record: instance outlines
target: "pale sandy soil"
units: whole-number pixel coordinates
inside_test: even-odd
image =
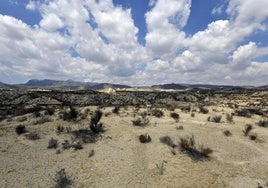
[[[14,118],[9,123],[5,120],[0,123],[0,187],[12,188],[21,187],[53,187],[55,183],[53,179],[57,170],[64,168],[73,181],[73,187],[100,187],[104,188],[134,187],[140,188],[147,187],[235,187],[251,188],[257,187],[259,182],[263,187],[268,187],[268,128],[259,127],[255,124],[262,118],[258,115],[248,118],[234,116],[234,124],[227,123],[225,115],[233,110],[221,107],[210,107],[210,114],[201,114],[195,111],[195,117],[191,117],[191,113],[185,113],[176,108],[176,112],[180,114],[180,119],[177,124],[170,116],[170,111],[165,110],[165,116],[160,118],[149,116],[150,124],[145,127],[138,127],[131,125],[134,118],[134,108],[130,107],[126,109],[122,108],[119,115],[112,114],[101,119],[107,130],[100,139],[95,143],[83,145],[83,150],[61,150],[61,154],[56,154],[56,149],[47,149],[48,142],[51,137],[58,139],[61,143],[66,139],[70,139],[72,135],[65,133],[57,135],[55,130],[58,124],[66,127],[70,126],[74,129],[88,126],[90,116],[83,120],[76,122],[64,122],[54,115],[54,121],[39,125],[32,125],[32,114],[27,114],[27,121],[20,123]],[[203,145],[214,149],[210,161],[196,162],[176,149],[176,155],[172,155],[170,147],[160,142],[159,138],[166,135],[171,136],[177,145],[180,137],[195,135],[196,146]],[[24,135],[18,136],[15,131],[15,127],[20,124],[25,124],[27,130],[39,133],[41,139],[33,141],[26,139]],[[254,127],[253,132],[257,133],[258,139],[253,141],[243,135],[242,131],[246,123],[251,123]],[[207,116],[216,114],[224,116],[219,124],[207,121]],[[151,136],[152,142],[145,144],[139,142],[138,135],[146,133]],[[223,130],[231,130],[232,136],[228,137],[223,134]],[[89,158],[89,152],[93,148],[96,154]],[[106,107],[103,112],[111,112],[112,108]],[[181,125],[185,128],[182,131],[175,128]],[[163,175],[157,166],[163,165]],[[92,111],[97,107],[88,107]]]

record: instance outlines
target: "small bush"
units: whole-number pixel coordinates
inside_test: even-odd
[[[252,133],[248,135],[251,141],[252,140],[256,140],[257,138],[257,134],[256,133]]]
[[[40,117],[32,123],[35,125],[42,124],[43,124],[47,122],[51,122],[52,121],[49,117],[45,116],[42,116]]]
[[[195,113],[191,113],[191,117],[195,117]]]
[[[56,139],[52,138],[51,138],[48,143],[48,147],[46,148],[51,149],[56,149],[58,146],[58,141]]]
[[[120,108],[120,106],[115,106],[113,110],[111,111],[115,114],[119,114]]]
[[[138,118],[134,120],[132,120],[133,125],[136,126],[145,126],[149,124],[150,120],[146,117],[144,118]]]
[[[268,120],[259,120],[258,125],[258,126],[263,127],[268,127]]]
[[[229,123],[233,123],[233,116],[230,114],[226,114],[226,119]]]
[[[46,113],[51,116],[55,113],[55,109],[51,107],[49,107],[46,109]]]
[[[79,150],[83,149],[83,148],[82,144],[78,142],[78,143],[71,144],[73,145],[71,147],[75,149],[73,150]]]
[[[210,121],[217,123],[220,123],[221,121],[222,116],[221,115],[217,115],[212,117],[211,116]]]
[[[59,134],[63,132],[64,132],[64,127],[59,125],[57,127],[57,134]]]
[[[222,133],[226,136],[231,136],[233,134],[228,130],[226,130]]]
[[[37,133],[33,132],[31,132],[26,134],[25,133],[25,137],[30,140],[36,140],[40,139],[40,137]]]
[[[36,112],[34,112],[33,115],[35,118],[41,117],[41,113],[38,111]]]
[[[164,165],[164,163],[159,164],[161,165],[157,164],[156,165],[157,169],[159,170],[159,174],[162,175],[163,175],[165,170]]]
[[[176,122],[178,122],[180,117],[178,113],[174,112],[171,112],[170,115]]]
[[[60,170],[56,172],[56,174],[54,180],[56,184],[55,187],[58,188],[67,188],[71,186],[72,185],[72,181],[70,177],[69,177],[65,171],[64,167],[63,169]]]
[[[28,117],[24,116],[22,117],[21,117],[17,119],[19,123],[20,122],[23,122],[27,120],[27,118]]]
[[[253,128],[254,127],[250,124],[248,124],[244,127],[246,128],[241,132],[243,132],[245,136],[249,136],[248,135]]]
[[[91,149],[89,153],[88,158],[92,158],[90,157],[94,156],[95,152],[94,149]]]
[[[26,133],[25,125],[18,125],[15,129],[17,134],[20,135],[24,133]]]
[[[251,112],[247,109],[238,109],[235,111],[235,115],[249,118],[252,116]]]
[[[71,132],[75,137],[77,139],[83,142],[84,143],[94,143],[98,140],[99,136],[98,134],[94,133],[90,130],[86,129],[77,129],[79,130],[75,130]]]
[[[90,129],[93,133],[97,134],[101,133],[105,131],[102,123],[99,123],[100,120],[103,114],[100,110],[97,110],[94,114],[92,118],[91,117],[90,126],[89,124]]]
[[[162,117],[164,115],[163,111],[162,111],[158,109],[153,109],[151,113],[152,113],[152,115],[158,118]]]
[[[176,146],[173,141],[169,136],[164,136],[159,138],[160,142],[166,144],[171,147],[173,148],[177,147]]]
[[[151,138],[149,134],[143,134],[139,136],[139,139],[141,143],[147,143],[151,142]]]
[[[186,154],[190,157],[193,159],[191,160],[198,161],[208,160],[210,159],[209,154],[210,154],[214,151],[208,147],[204,148],[203,145],[200,150],[200,151],[196,149],[195,144],[194,136],[193,136],[191,137],[180,138],[180,143],[179,143],[181,151]]]
[[[78,111],[74,108],[70,106],[69,109],[69,110],[63,112],[62,117],[63,120],[65,121],[69,121],[76,120],[78,116]]]
[[[64,140],[64,142],[62,143],[62,147],[65,151],[65,149],[70,149],[72,146],[69,141],[70,140]]]
[[[213,150],[211,148],[207,147],[205,148],[201,147],[201,153],[207,156],[213,152]]]
[[[175,128],[178,130],[183,130],[185,128],[181,125]]]
[[[181,107],[181,111],[187,113],[191,111],[191,106],[184,106],[186,107]]]
[[[199,106],[199,109],[201,113],[206,114],[210,111],[209,110],[203,106]]]

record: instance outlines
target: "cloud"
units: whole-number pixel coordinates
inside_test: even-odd
[[[169,58],[175,55],[177,51],[184,46],[183,42],[185,37],[185,33],[180,30],[186,25],[190,12],[191,2],[190,0],[186,1],[174,0],[158,0],[150,12],[147,12],[145,16],[148,30],[148,32],[145,38],[146,40],[146,47],[151,50],[156,57]]]
[[[29,1],[25,8],[31,11],[39,11],[42,18],[37,25],[31,26],[16,18],[0,14],[0,66],[1,74],[0,79],[16,83],[18,79],[25,81],[32,78],[68,79],[100,82],[110,82],[137,85],[147,85],[161,83],[201,83],[242,85],[247,84],[267,84],[268,61],[262,61],[268,54],[268,47],[249,38],[254,34],[267,32],[268,5],[266,1],[242,0],[236,0],[222,1],[211,13],[221,14],[225,11],[227,17],[220,20],[215,20],[207,25],[206,29],[197,32],[193,35],[189,35],[183,31],[187,24],[191,10],[191,0],[150,0],[148,12],[144,15],[146,20],[147,32],[145,38],[145,46],[139,44],[137,37],[139,29],[135,26],[131,9],[114,5],[112,0],[97,1],[93,0],[71,0],[67,1],[59,0],[44,1]]]
[[[49,14],[45,16],[40,22],[40,26],[45,29],[51,32],[55,31],[64,27],[64,23],[63,22],[57,15],[53,14]]]

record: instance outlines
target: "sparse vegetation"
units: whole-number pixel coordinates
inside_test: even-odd
[[[216,115],[212,117],[210,117],[210,121],[217,123],[220,123],[221,121],[222,116],[220,115]]]
[[[53,138],[51,138],[48,143],[48,147],[46,148],[51,149],[56,149],[58,146],[58,140],[57,140]]]
[[[160,165],[158,164],[156,164],[156,166],[158,170],[160,175],[163,175],[165,170],[163,161]]]
[[[203,106],[199,106],[199,109],[201,113],[206,114],[210,111],[209,110]]]
[[[70,176],[66,175],[68,174],[66,173],[64,168],[60,169],[62,170],[57,171],[55,175],[54,180],[56,184],[55,187],[58,188],[69,188],[72,184],[73,183]]]
[[[247,136],[248,136],[250,132],[253,128],[254,127],[250,124],[248,124],[244,127],[246,128],[242,131],[246,137]]]
[[[100,137],[100,133],[106,132],[105,131],[105,129],[102,123],[99,123],[99,122],[101,118],[103,113],[99,110],[97,110],[93,115],[89,124],[89,127],[84,129],[80,129],[72,131],[71,132],[75,137],[75,139],[77,139],[83,143],[92,143],[96,142],[99,137]]]
[[[151,112],[153,116],[157,117],[158,118],[162,117],[164,114],[162,110],[157,109],[153,109]]]
[[[179,126],[177,126],[176,129],[179,130],[183,130],[185,128],[181,125]]]
[[[166,144],[171,147],[174,148],[176,147],[176,143],[175,145],[173,141],[170,137],[171,136],[164,136],[159,138],[160,142]]]
[[[40,139],[40,136],[35,132],[30,132],[26,134],[25,133],[25,137],[30,140],[36,140]]]
[[[97,110],[94,114],[92,118],[91,117],[90,125],[90,129],[93,133],[97,134],[101,133],[105,131],[102,123],[99,123],[100,120],[103,114],[100,110]]]
[[[148,134],[143,134],[139,136],[139,139],[141,143],[147,143],[151,142],[151,138],[149,134],[147,133]]]
[[[252,116],[251,112],[247,109],[238,109],[235,111],[235,115],[249,118]]]
[[[178,122],[180,117],[178,113],[174,112],[171,112],[170,115],[176,122]]]
[[[229,130],[225,130],[224,132],[223,130],[223,134],[226,136],[231,136],[232,134]]]
[[[49,107],[46,109],[46,113],[51,116],[55,113],[55,109],[51,107]]]
[[[69,109],[64,111],[62,115],[62,119],[65,121],[72,121],[76,120],[78,116],[78,112],[74,107],[70,106]]]
[[[192,136],[190,137],[180,138],[180,144],[179,142],[181,152],[185,153],[186,154],[191,157],[194,161],[199,161],[208,160],[210,159],[209,154],[210,154],[214,151],[208,147],[204,148],[203,145],[200,150],[200,151],[196,149],[195,145],[195,141],[194,136]]]
[[[260,120],[259,120],[258,124],[257,122],[258,126],[263,127],[268,127],[268,120],[267,119],[265,120],[266,119]]]
[[[51,121],[50,117],[46,116],[41,116],[33,122],[34,125],[43,124],[47,122],[51,122],[52,120]]]
[[[233,123],[233,115],[229,114],[226,114],[226,118],[227,122],[232,123]]]
[[[57,134],[59,134],[63,132],[64,132],[64,127],[59,125],[57,127]]]
[[[257,138],[257,134],[255,133],[251,133],[247,136],[249,136],[250,140],[256,140]]]
[[[115,106],[113,110],[111,111],[115,114],[119,114],[120,108],[120,106]]]
[[[89,158],[93,157],[95,153],[94,149],[91,149],[89,152],[88,158]]]
[[[17,134],[20,135],[24,133],[26,133],[25,125],[18,125],[15,129]]]
[[[150,120],[146,117],[141,117],[143,118],[138,118],[134,120],[132,120],[133,125],[136,126],[145,126],[149,124]]]

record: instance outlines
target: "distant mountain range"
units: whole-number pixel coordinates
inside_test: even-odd
[[[131,86],[118,84],[104,83],[81,82],[74,81],[72,80],[63,81],[57,80],[51,80],[47,79],[41,80],[33,79],[23,84],[7,84],[0,82],[0,88],[8,89],[21,88],[43,88],[60,89],[81,90],[99,90],[107,88],[131,88]],[[200,88],[207,89],[268,89],[268,85],[261,86],[257,87],[249,86],[242,86],[220,85],[198,84],[180,84],[170,83],[172,84],[155,85],[146,87],[142,87],[142,88],[153,89],[160,89],[171,90],[169,89],[177,90],[194,89],[192,88],[202,89]]]
[[[0,88],[8,89],[21,88],[43,88],[50,89],[48,88],[55,89],[62,89],[81,90],[99,90],[107,88],[131,88],[130,86],[117,84],[101,83],[81,82],[79,82],[71,80],[64,81],[56,80],[51,80],[47,79],[41,80],[33,79],[23,84],[7,84],[0,82]]]

